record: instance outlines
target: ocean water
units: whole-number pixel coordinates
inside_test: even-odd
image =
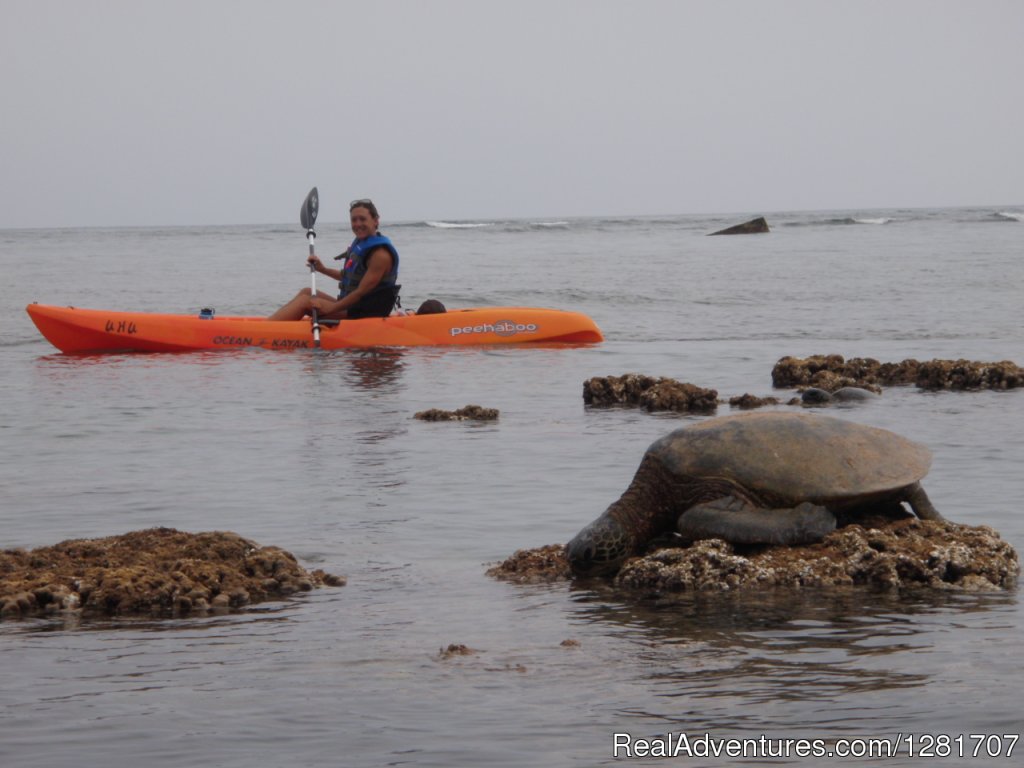
[[[558,348],[411,349],[80,356],[60,355],[38,335],[23,309],[30,301],[100,308],[266,314],[308,283],[305,234],[296,226],[0,231],[0,500],[0,540],[4,547],[32,547],[156,526],[229,531],[292,551],[304,565],[347,576],[348,584],[226,615],[175,620],[43,618],[0,622],[0,765],[16,767],[107,766],[600,766],[624,761],[616,739],[729,739],[788,739],[902,739],[896,757],[836,760],[847,765],[1019,765],[1024,745],[1005,756],[1022,724],[1020,651],[1024,619],[1018,593],[885,595],[855,590],[690,595],[670,605],[591,584],[519,586],[493,581],[484,571],[516,550],[566,541],[621,493],[651,441],[698,417],[584,407],[581,384],[589,377],[639,372],[716,388],[721,396],[774,394],[769,373],[779,357],[831,353],[890,361],[939,358],[1024,362],[1024,224],[1021,207],[768,213],[770,235],[707,238],[706,234],[757,215],[384,223],[401,250],[405,306],[437,297],[450,307],[502,304],[558,307],[588,312],[607,335],[600,345]],[[935,461],[924,483],[937,507],[953,520],[993,526],[1019,550],[1024,549],[1024,392],[929,393],[899,387],[871,404],[833,409],[842,418],[887,428],[929,445]],[[414,412],[473,403],[501,410],[494,423],[424,423]],[[319,253],[340,252],[349,237],[340,223],[319,228]],[[682,754],[668,765],[731,765],[738,760]],[[445,660],[439,649],[462,643],[477,653]],[[812,765],[823,761],[791,754],[771,764]]]

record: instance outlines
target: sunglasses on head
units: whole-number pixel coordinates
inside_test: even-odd
[[[350,206],[350,211],[357,207],[367,207],[374,211],[375,207],[371,199],[366,198],[364,199],[359,199],[351,201]]]

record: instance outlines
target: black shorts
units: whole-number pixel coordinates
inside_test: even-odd
[[[350,319],[356,319],[368,317],[386,317],[390,315],[396,303],[400,286],[381,286],[365,296],[355,305],[348,309],[346,317]]]

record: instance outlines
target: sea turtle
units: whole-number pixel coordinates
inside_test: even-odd
[[[822,405],[834,402],[848,403],[853,402],[862,402],[877,399],[878,395],[872,391],[859,387],[848,386],[839,389],[832,393],[816,387],[810,387],[802,392],[801,398],[803,405]]]
[[[650,445],[628,489],[603,514],[577,534],[565,548],[573,568],[578,574],[615,571],[627,557],[640,553],[651,540],[676,530],[686,539],[721,538],[736,544],[797,544],[818,541],[836,527],[836,515],[847,521],[868,510],[889,510],[906,501],[920,519],[942,520],[918,482],[927,473],[932,455],[927,448],[888,431],[815,414],[768,412],[714,418],[674,431]]]

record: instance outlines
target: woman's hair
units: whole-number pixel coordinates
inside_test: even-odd
[[[433,314],[446,313],[446,308],[444,304],[438,300],[434,299],[425,300],[416,311],[417,315]]]
[[[374,219],[380,219],[379,214],[375,205],[372,200],[367,198],[365,199],[361,199],[353,200],[350,204],[350,212],[357,207],[362,207],[366,208]]]

